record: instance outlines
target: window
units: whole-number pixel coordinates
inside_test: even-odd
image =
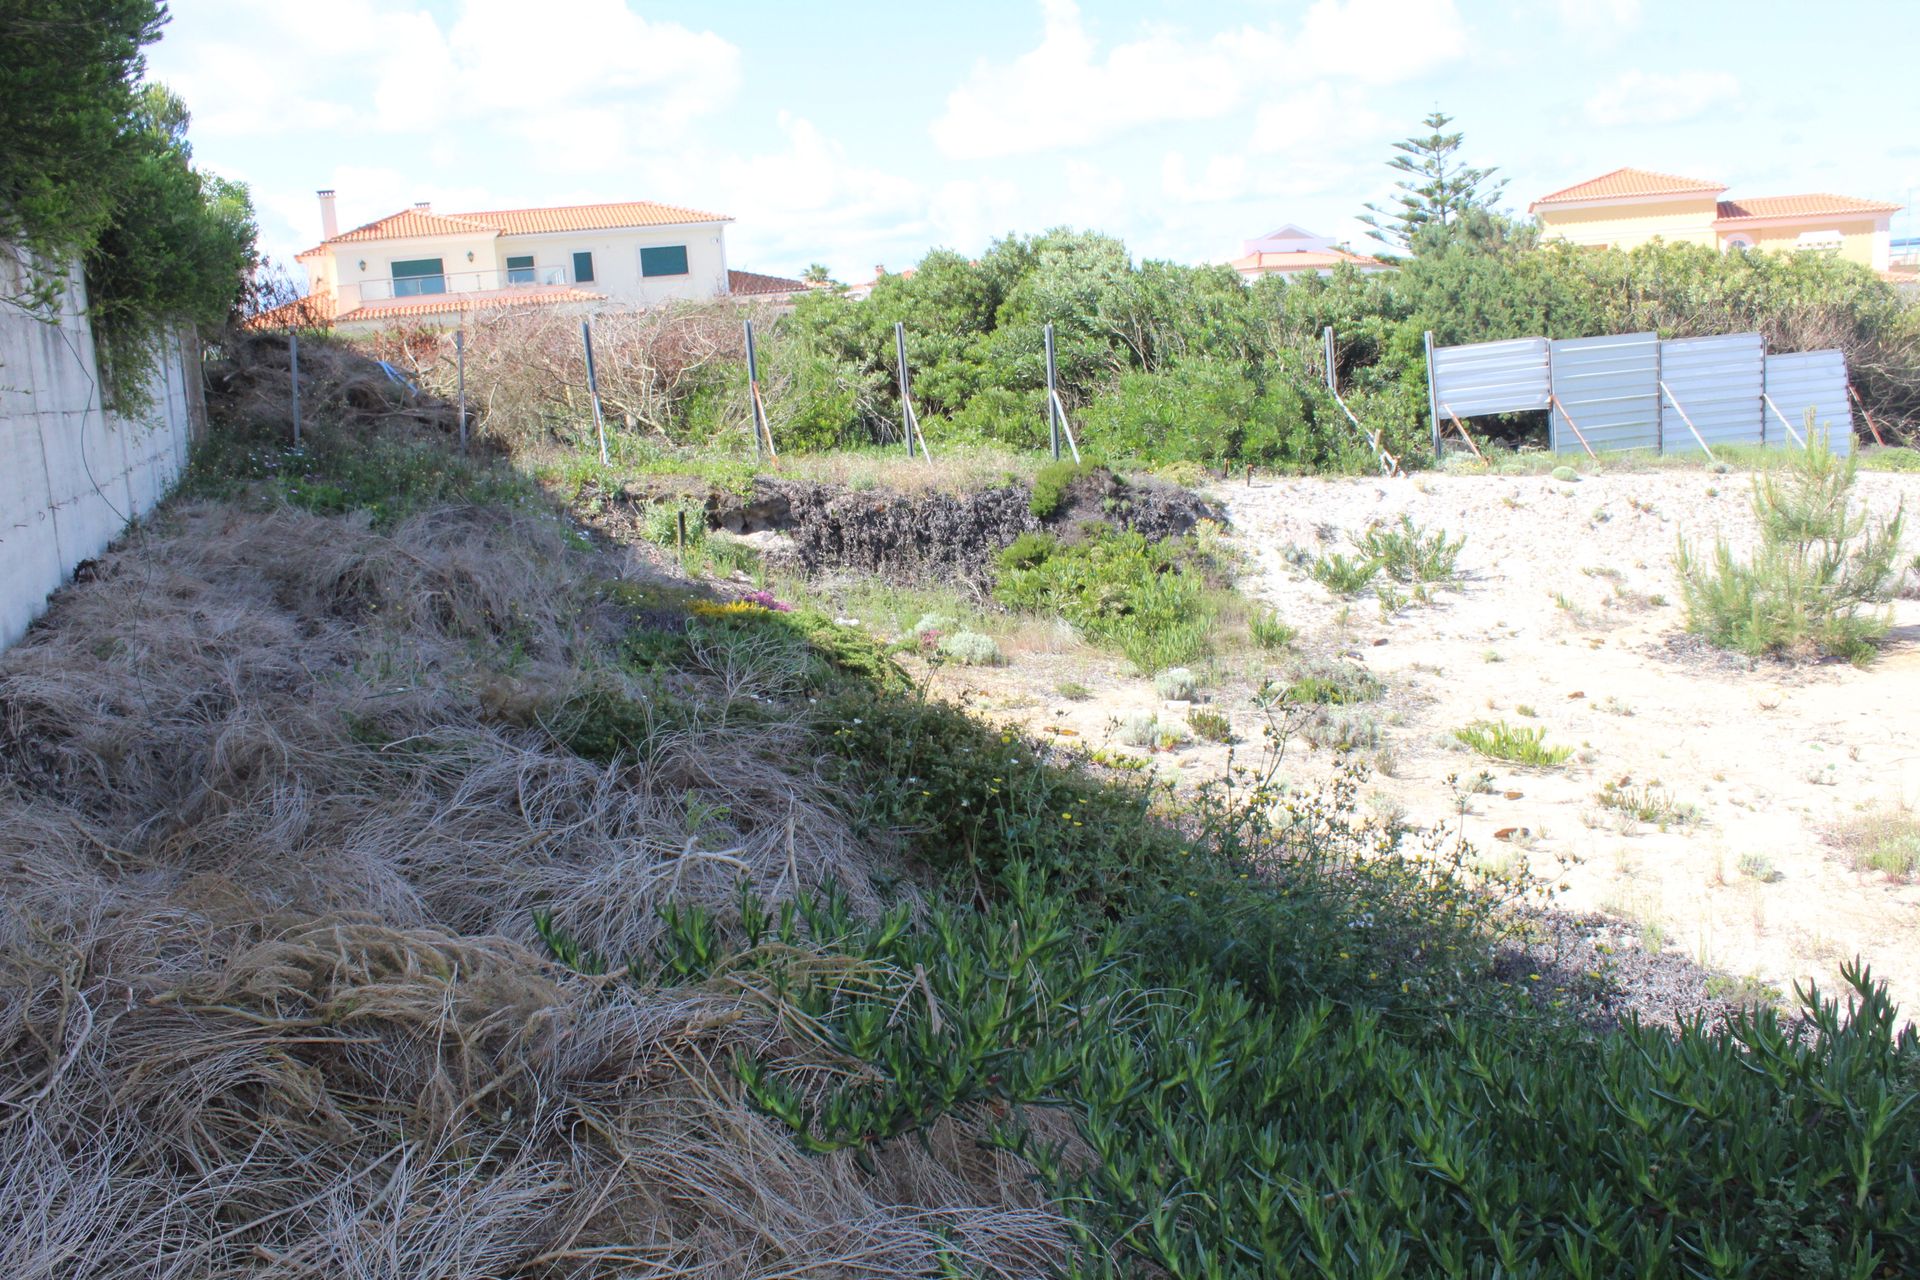
[[[573,269],[575,281],[580,283],[593,282],[595,278],[592,253],[588,251],[578,251],[573,254]]]
[[[1745,235],[1735,234],[1727,237],[1723,247],[1727,252],[1752,250],[1753,245],[1752,240]]]
[[[394,297],[402,297],[443,293],[447,291],[442,258],[396,261],[391,264]]]
[[[506,280],[508,284],[532,284],[536,282],[534,266],[534,258],[531,254],[522,256],[509,256],[506,260]]]
[[[688,275],[689,271],[687,248],[683,245],[647,247],[641,249],[642,277]]]

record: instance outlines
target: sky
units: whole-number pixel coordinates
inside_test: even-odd
[[[186,98],[197,162],[251,186],[266,252],[283,261],[320,239],[316,188],[336,189],[343,230],[424,200],[443,212],[646,198],[731,215],[729,265],[787,275],[818,261],[849,282],[908,265],[936,246],[978,255],[1000,236],[1067,225],[1118,234],[1140,258],[1222,262],[1259,234],[1292,222],[1364,249],[1363,205],[1392,195],[1391,148],[1436,108],[1453,116],[1468,163],[1497,167],[1509,207],[1626,164],[1728,183],[1731,197],[1826,191],[1906,203],[1920,196],[1920,95],[1911,91],[1910,0],[974,0],[964,4],[707,0],[172,0],[172,20],[148,57],[150,73]],[[1920,234],[1920,218],[1899,214],[1894,234]]]

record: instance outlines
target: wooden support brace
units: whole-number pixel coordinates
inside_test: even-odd
[[[1477,459],[1483,463],[1487,462],[1484,456],[1478,449],[1477,445],[1457,415],[1448,407],[1443,405],[1449,418],[1458,432],[1467,443]]]
[[[1574,421],[1571,415],[1555,393],[1550,393],[1550,402],[1558,408],[1568,426],[1574,433],[1591,460],[1598,461],[1597,455]]]
[[[1868,425],[1877,445],[1884,447],[1885,442],[1876,424],[1853,385],[1849,381],[1848,386],[1849,393],[1859,407],[1864,418]]]

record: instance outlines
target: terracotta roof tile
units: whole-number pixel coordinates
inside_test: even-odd
[[[321,327],[331,323],[335,319],[336,301],[331,293],[319,293],[292,300],[243,321],[243,328],[257,330]]]
[[[626,202],[466,213],[455,216],[497,227],[502,234],[510,235],[732,221],[731,216],[649,201]]]
[[[1799,195],[1760,197],[1740,200],[1718,202],[1718,221],[1724,223],[1751,219],[1834,216],[1889,213],[1898,211],[1903,206],[1827,193],[1811,193]]]
[[[730,221],[730,216],[648,201],[631,201],[585,205],[444,214],[414,208],[392,214],[335,236],[297,255],[301,259],[315,254],[326,245],[387,239],[455,235],[517,235]]]
[[[336,323],[376,321],[388,319],[406,319],[476,310],[523,305],[549,305],[566,302],[606,303],[606,296],[569,286],[522,286],[496,291],[442,294],[425,297],[368,304],[336,317]]]
[[[736,296],[744,296],[800,292],[810,288],[803,281],[752,272],[729,269],[728,275],[729,294]]]
[[[1299,251],[1279,252],[1269,251],[1246,254],[1232,260],[1227,264],[1239,271],[1281,272],[1293,270],[1317,270],[1347,263],[1362,267],[1384,267],[1388,265],[1381,260],[1336,249],[1325,251]]]
[[[1528,207],[1530,211],[1545,205],[1591,200],[1715,193],[1726,190],[1726,184],[1634,168],[1620,168],[1596,178],[1579,183],[1539,198]]]

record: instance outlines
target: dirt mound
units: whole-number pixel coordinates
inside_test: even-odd
[[[1073,481],[1059,510],[1045,519],[1033,515],[1031,486],[1017,483],[960,494],[929,492],[909,494],[886,490],[850,490],[835,486],[759,477],[751,495],[716,495],[709,499],[709,519],[716,526],[739,534],[771,530],[789,533],[794,566],[809,574],[829,569],[853,569],[901,579],[984,578],[995,555],[1023,532],[1049,531],[1069,540],[1081,539],[1092,524],[1130,528],[1154,539],[1183,535],[1203,519],[1222,520],[1219,510],[1185,489],[1151,479],[1127,480],[1097,469]]]

